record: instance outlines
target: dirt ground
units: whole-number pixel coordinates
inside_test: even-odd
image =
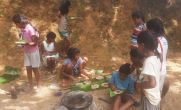
[[[125,62],[129,62],[129,40],[132,30],[133,25],[130,16],[131,12],[136,9],[140,9],[144,12],[147,19],[158,17],[162,18],[166,27],[166,34],[169,41],[168,71],[168,73],[171,87],[163,102],[163,110],[178,110],[181,106],[180,104],[181,100],[181,57],[181,36],[180,26],[181,20],[180,10],[181,0],[175,0],[174,4],[169,8],[165,8],[165,4],[164,0],[121,0],[117,8],[113,8],[111,0],[72,0],[72,5],[69,16],[77,16],[83,18],[80,20],[74,20],[70,21],[72,33],[71,32],[73,46],[80,47],[82,56],[87,56],[89,59],[88,66],[89,68],[102,69],[107,73],[116,70],[119,66]],[[3,74],[3,70],[5,66],[13,66],[21,69],[21,74],[19,78],[7,84],[0,84],[0,110],[54,110],[59,105],[61,97],[54,96],[55,91],[49,88],[50,84],[57,82],[53,76],[45,70],[41,69],[42,79],[42,88],[37,92],[21,92],[16,100],[12,100],[9,95],[4,95],[4,91],[8,91],[12,85],[21,85],[22,88],[26,88],[27,83],[26,74],[23,65],[23,51],[19,48],[17,48],[14,42],[17,40],[17,29],[10,20],[14,13],[21,13],[25,14],[32,19],[32,23],[38,28],[41,35],[41,39],[42,41],[48,31],[52,31],[56,33],[57,37],[56,41],[59,43],[61,41],[57,29],[57,17],[59,2],[59,0],[0,0],[0,28],[1,32],[0,37],[0,74]],[[99,110],[110,110],[110,105],[97,99],[100,97],[108,98],[106,90],[92,91],[95,101]]]

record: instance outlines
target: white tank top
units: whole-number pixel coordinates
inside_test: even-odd
[[[51,52],[55,50],[55,46],[53,42],[49,44],[45,41],[43,41],[43,44],[44,48],[47,52]]]

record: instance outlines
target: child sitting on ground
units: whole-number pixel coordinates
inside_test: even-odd
[[[133,33],[131,37],[131,48],[137,48],[138,47],[137,40],[138,37],[141,32],[146,30],[146,27],[144,15],[141,11],[134,11],[132,14],[132,19],[135,25],[134,30],[133,28]]]
[[[83,69],[84,69],[88,60],[86,57],[82,58],[80,56],[80,50],[77,48],[70,48],[67,53],[67,57],[64,61],[64,65],[63,63],[61,70],[61,76],[62,74],[63,78],[67,78],[73,80],[75,80],[75,77],[80,76],[87,78],[89,77],[85,72]]]
[[[114,72],[112,75],[112,77],[110,81],[109,80],[109,85],[112,91],[121,91],[124,93],[116,93],[115,99],[113,105],[113,110],[126,110],[130,108],[134,103],[135,101],[133,95],[135,90],[134,85],[134,81],[131,76],[130,74],[131,72],[131,65],[128,63],[127,63],[123,65],[119,68],[119,71]]]
[[[42,54],[43,64],[50,69],[54,69],[56,64],[57,59],[58,61],[59,56],[57,52],[56,51],[56,46],[55,42],[56,34],[53,32],[49,32],[46,37],[46,40],[44,40],[41,46],[41,50]]]

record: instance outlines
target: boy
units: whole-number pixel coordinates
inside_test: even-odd
[[[133,97],[134,89],[134,81],[131,77],[130,75],[131,71],[131,65],[127,63],[123,65],[119,68],[119,71],[114,72],[112,75],[112,77],[110,81],[109,80],[109,85],[112,91],[122,91],[125,93],[116,96],[115,99],[114,103],[113,104],[113,110],[126,110],[130,108],[134,103]]]
[[[40,58],[38,44],[38,38],[39,36],[37,35],[37,31],[36,31],[25,17],[19,14],[15,14],[17,15],[14,15],[12,19],[16,26],[20,29],[21,29],[21,34],[23,39],[25,40],[26,44],[24,46],[24,64],[26,67],[28,79],[30,86],[31,89],[33,87],[32,80],[32,72],[34,72],[36,80],[36,84],[38,88],[39,84],[40,76],[39,71],[38,69],[40,65]]]
[[[41,48],[42,52],[43,62],[45,65],[46,66],[50,69],[52,70],[56,67],[55,66],[56,61],[59,57],[58,53],[56,51],[56,46],[55,42],[56,34],[53,32],[49,32],[46,37],[46,39],[47,40],[43,41]]]
[[[141,32],[146,30],[145,18],[144,17],[143,13],[140,11],[134,11],[132,14],[132,19],[135,25],[134,30],[133,28],[133,33],[131,37],[131,48],[137,48],[138,47],[137,40],[138,37]]]

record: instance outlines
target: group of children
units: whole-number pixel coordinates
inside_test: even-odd
[[[71,3],[69,0],[62,0],[61,4],[59,8],[59,19],[60,17],[58,30],[62,39],[63,39],[62,42],[61,49],[57,51],[57,45],[55,41],[56,35],[54,32],[50,32],[46,35],[46,39],[41,43],[40,48],[40,52],[39,50],[39,46],[38,39],[39,35],[37,35],[38,31],[33,27],[29,19],[23,15],[19,14],[14,15],[12,19],[16,26],[20,29],[20,33],[21,35],[20,39],[22,39],[26,42],[22,44],[24,49],[24,66],[26,67],[28,79],[31,88],[33,87],[32,78],[32,73],[36,74],[35,75],[36,82],[37,88],[39,85],[40,79],[39,68],[42,60],[42,64],[48,68],[52,71],[54,70],[57,63],[60,55],[61,55],[65,58],[66,57],[61,69],[61,76],[68,79],[75,80],[74,76],[80,76],[88,78],[90,77],[83,71],[89,58],[85,57],[81,58],[79,54],[80,54],[80,50],[78,48],[70,47],[71,46],[70,35],[70,31],[68,28],[68,24],[67,17]]]
[[[169,86],[165,83],[166,73],[166,64],[168,45],[166,38],[165,38],[163,22],[157,18],[152,19],[145,23],[144,15],[140,11],[136,11],[132,13],[133,22],[135,23],[135,28],[133,29],[133,33],[131,37],[131,44],[130,55],[131,63],[122,64],[118,71],[112,73],[112,77],[109,82],[110,89],[113,91],[123,91],[123,93],[119,94],[114,97],[113,110],[125,110],[129,109],[133,105],[135,105],[136,100],[135,95],[137,92],[141,92],[141,110],[160,110],[160,102],[163,97],[160,97],[167,92]],[[84,69],[88,60],[86,57],[82,58],[80,56],[80,50],[74,47],[70,47],[71,44],[70,39],[70,33],[68,27],[67,17],[69,10],[71,4],[69,0],[64,0],[59,8],[60,12],[60,17],[59,32],[62,37],[64,42],[63,47],[60,52],[56,49],[56,45],[55,41],[56,35],[54,32],[49,32],[46,37],[46,39],[41,45],[41,51],[39,54],[38,43],[38,37],[36,29],[33,27],[27,18],[19,14],[14,15],[13,20],[17,27],[21,29],[21,34],[26,43],[24,46],[24,64],[26,67],[28,79],[31,88],[33,87],[32,80],[32,72],[34,72],[37,84],[39,86],[40,75],[38,69],[41,61],[40,54],[41,52],[43,62],[47,67],[54,68],[59,57],[59,53],[67,56],[62,65],[61,72],[62,78],[66,79],[75,80],[75,77],[79,76],[86,77],[90,77],[85,73]]]
[[[126,110],[130,108],[136,102],[135,93],[137,93],[141,95],[141,110],[160,110],[161,99],[163,99],[169,88],[169,84],[167,79],[166,78],[166,64],[168,47],[168,43],[165,37],[164,27],[163,23],[160,19],[156,18],[152,19],[145,23],[144,14],[140,11],[136,11],[132,13],[132,17],[133,21],[135,24],[135,28],[133,29],[133,33],[131,37],[131,44],[130,55],[132,64],[131,65],[127,63],[122,65],[121,66],[119,70],[119,71],[113,73],[111,79],[109,83],[110,87],[113,91],[121,90],[123,93],[116,96],[114,100],[113,106],[113,110]]]

